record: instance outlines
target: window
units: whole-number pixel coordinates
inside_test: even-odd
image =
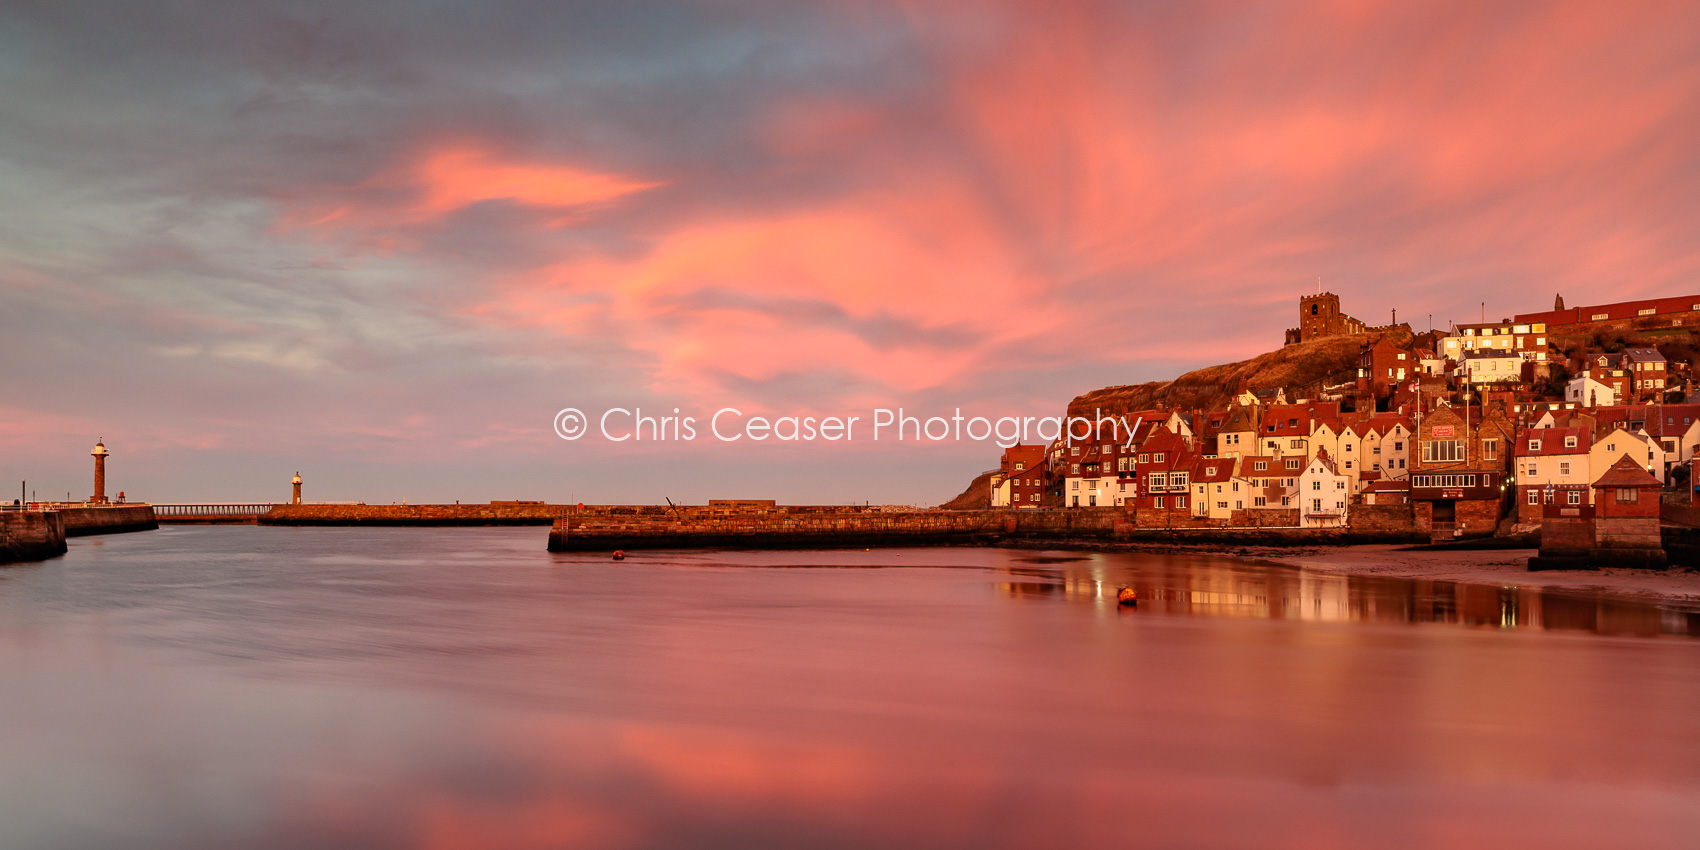
[[[1177,472],[1170,475],[1171,486],[1178,488],[1183,488],[1187,486],[1189,474],[1182,472]]]
[[[1159,508],[1164,508],[1164,497],[1160,496],[1156,496],[1154,500],[1154,507]]]
[[[1497,460],[1498,448],[1498,441],[1493,439],[1482,440],[1482,459],[1486,461],[1493,461]]]
[[[1567,448],[1577,448],[1577,437],[1573,435],[1567,435],[1564,440],[1564,446]]]
[[[1267,468],[1267,463],[1264,461],[1254,461],[1254,469],[1257,471],[1265,471]]]
[[[1541,449],[1542,441],[1537,439],[1532,439],[1528,441],[1528,451],[1533,452],[1539,452]]]
[[[1228,505],[1227,501],[1218,501],[1216,504],[1217,508],[1223,510],[1227,509]]]
[[[1638,310],[1637,316],[1645,316],[1654,315],[1656,312],[1656,308],[1645,308]]]
[[[1426,462],[1454,462],[1464,460],[1465,454],[1462,440],[1430,440],[1422,442],[1422,459]]]
[[[1346,485],[1346,480],[1336,480],[1336,489],[1341,490],[1345,489]]]
[[[1559,465],[1559,474],[1562,476],[1568,476],[1570,473],[1570,462],[1561,462]]]
[[[1581,495],[1579,491],[1572,490],[1567,493],[1567,503],[1570,505],[1579,505],[1581,502]]]
[[[1628,488],[1618,488],[1616,491],[1616,502],[1620,504],[1633,504],[1638,503],[1639,490]]]
[[[1078,456],[1080,453],[1080,446],[1071,446],[1071,456]]]
[[[1080,481],[1079,479],[1071,479],[1071,489],[1077,490],[1079,489]]]
[[[1599,321],[1609,319],[1609,314],[1605,313],[1597,313],[1591,315],[1590,321]]]
[[[1539,490],[1532,488],[1527,491],[1527,504],[1532,505],[1537,505],[1539,502]]]
[[[1322,510],[1322,499],[1313,499],[1312,502],[1313,506],[1313,510],[1319,512]]]
[[[1186,506],[1186,496],[1175,496],[1175,507],[1183,510]]]
[[[1321,480],[1312,480],[1312,490],[1321,490]]]
[[[1163,488],[1167,486],[1167,475],[1162,473],[1155,473],[1150,476],[1150,486],[1154,488]]]
[[[1165,458],[1165,453],[1154,453],[1154,462],[1159,463],[1163,463]]]
[[[1405,449],[1402,441],[1396,441],[1394,445],[1394,452],[1403,452]],[[1379,446],[1376,451],[1376,453],[1379,454]]]
[[[1290,448],[1295,449],[1304,449],[1304,441],[1301,439],[1292,439],[1290,442]]]
[[[1148,454],[1139,454],[1137,461],[1138,463],[1143,464],[1148,462]]]
[[[1080,474],[1080,464],[1073,464],[1071,468],[1072,473],[1076,475]]]
[[[1286,468],[1290,470],[1296,470],[1300,468],[1301,460],[1300,458],[1290,458],[1286,460]]]
[[[1258,496],[1253,499],[1254,507],[1266,507],[1266,497]]]

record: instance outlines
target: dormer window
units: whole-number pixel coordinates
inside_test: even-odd
[[[1528,440],[1528,450],[1531,452],[1539,452],[1541,449],[1542,441],[1537,439]]]
[[[1573,435],[1565,437],[1564,444],[1566,448],[1576,448],[1578,444],[1577,437]]]

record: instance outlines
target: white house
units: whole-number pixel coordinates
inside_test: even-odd
[[[1565,401],[1586,407],[1618,405],[1624,401],[1612,385],[1596,380],[1590,369],[1578,374],[1567,383]]]
[[[1299,509],[1300,526],[1309,528],[1342,527],[1346,524],[1351,495],[1349,477],[1337,471],[1333,462],[1325,452],[1319,452],[1299,475],[1293,499]]]
[[[1517,352],[1501,349],[1477,349],[1465,352],[1460,362],[1461,377],[1466,383],[1474,385],[1518,381],[1522,380],[1522,367],[1523,359]]]
[[[1545,503],[1552,501],[1559,488],[1579,491],[1582,504],[1590,501],[1587,488],[1592,481],[1590,452],[1593,446],[1588,425],[1578,425],[1567,427],[1533,428],[1520,430],[1514,448],[1517,509],[1520,524],[1539,524]]]

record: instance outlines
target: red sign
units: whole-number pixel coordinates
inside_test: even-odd
[[[1435,426],[1432,432],[1432,436],[1438,438],[1444,437],[1449,438],[1454,436],[1454,426]]]

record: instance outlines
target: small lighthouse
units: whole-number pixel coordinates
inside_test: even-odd
[[[293,489],[292,505],[298,505],[302,504],[302,479],[298,471],[292,479]]]
[[[109,453],[102,441],[98,440],[91,453],[95,463],[94,491],[89,501],[93,504],[107,504],[108,500],[105,494],[105,463]]]

